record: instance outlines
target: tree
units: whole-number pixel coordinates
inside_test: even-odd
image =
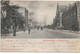
[[[9,16],[12,20],[13,26],[13,36],[16,36],[16,27],[20,25],[21,26],[23,26],[24,22],[25,23],[23,19],[24,17],[19,13],[17,12],[19,11],[17,11],[19,7],[15,5],[16,6],[10,6],[10,9],[8,11],[8,18]]]
[[[8,9],[9,3],[9,1],[1,1],[1,16],[2,14],[1,21],[1,33],[5,33],[3,34],[9,33],[8,29],[10,26],[9,22],[10,24],[11,22],[9,17],[8,19],[6,15],[6,18],[5,15],[2,13],[6,13]],[[7,32],[6,33],[6,31],[7,31]]]
[[[10,27],[13,26],[13,36],[16,36],[16,27],[20,25],[21,26],[25,23],[23,18],[25,18],[17,11],[18,9],[20,7],[15,5],[11,6],[9,5],[9,1],[2,1],[1,4],[2,4],[2,8],[1,9],[6,11],[6,17],[1,19],[2,26],[1,29],[3,27],[4,30],[6,26],[7,30],[9,30]]]

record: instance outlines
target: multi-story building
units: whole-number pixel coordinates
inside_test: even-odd
[[[79,19],[80,15],[78,11],[80,11],[80,6],[79,8],[80,5],[75,3],[73,4],[75,5],[70,6],[69,9],[62,14],[62,24],[64,27],[64,29],[71,30],[77,30],[78,31],[79,30],[80,22],[80,17]]]
[[[24,19],[25,24],[23,25],[26,30],[28,27],[28,10],[24,7],[20,7],[19,6],[18,11],[23,17],[23,21]]]
[[[77,6],[77,16],[79,24],[79,31],[80,29],[80,1],[78,1],[76,2]]]
[[[80,30],[80,2],[78,1],[73,4],[68,6],[65,6],[57,5],[57,10],[55,20],[57,20],[53,22],[53,24],[55,28],[59,28],[63,27],[64,29],[71,30],[78,30],[76,31]]]
[[[4,33],[7,28],[8,33],[9,32],[13,32],[13,23],[12,18],[11,18],[7,16],[11,16],[10,13],[11,12],[7,12],[11,10],[6,11],[8,10],[4,9],[1,8],[1,32]],[[25,31],[28,27],[28,10],[27,9],[23,7],[19,7],[19,8],[15,10],[19,12],[18,13],[17,12],[18,16],[16,14],[16,17],[18,17],[17,21],[18,19],[18,25],[16,22],[17,26],[16,29],[18,32],[21,28],[21,30],[24,29],[19,27],[25,26],[24,27]],[[24,21],[24,24],[20,22],[21,21],[19,20]],[[8,28],[5,27],[10,27]],[[4,7],[3,5],[2,7]],[[20,17],[20,19],[18,18]],[[9,4],[9,6],[10,6],[10,5]],[[12,7],[12,6],[11,5],[11,7]],[[20,16],[20,15],[21,15],[22,16]],[[10,23],[10,21],[11,21],[11,22]],[[6,22],[7,22],[7,23],[6,24]],[[10,25],[7,25],[8,24]],[[21,25],[22,24],[24,25]]]
[[[62,28],[63,27],[62,22],[62,16],[63,12],[68,10],[68,6],[62,5],[57,4],[57,7],[56,16],[53,23],[53,27],[58,28]]]
[[[16,36],[16,31],[24,30],[25,31],[28,27],[28,11],[25,7],[21,7],[16,5],[10,5],[10,1],[1,1],[1,35],[8,34],[11,32],[13,32],[13,36]]]

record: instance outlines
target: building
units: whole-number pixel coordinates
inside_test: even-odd
[[[0,31],[1,29],[1,13],[0,15]],[[1,12],[1,4],[0,6],[0,14]],[[0,37],[1,35],[1,30],[0,32]]]
[[[79,24],[79,31],[80,29],[80,1],[78,1],[76,2],[77,6],[77,16]]]
[[[68,10],[69,7],[64,5],[61,5],[57,4],[57,8],[55,20],[54,18],[53,23],[53,27],[58,28],[62,28],[63,27],[62,22],[62,16],[63,12]]]
[[[53,27],[56,28],[62,28],[68,30],[78,30],[76,31],[80,30],[80,2],[78,1],[74,3],[73,4],[68,6],[64,6],[57,4],[57,7],[56,16],[53,22]]]
[[[64,12],[63,11],[62,18],[62,24],[64,27],[64,29],[68,30],[72,30],[76,31],[77,30],[78,31],[80,27],[80,11],[79,13],[80,9],[80,4],[77,4],[75,3],[71,6],[70,6],[68,10]]]
[[[19,6],[18,11],[23,17],[24,22],[25,21],[24,27],[26,28],[24,29],[28,29],[28,10],[24,7],[20,7]]]
[[[20,7],[21,6],[11,5],[9,4],[9,1],[4,1],[5,2],[8,3],[7,5],[6,4],[1,3],[2,6],[1,6],[1,34],[6,34],[6,33],[9,34],[10,32],[14,32],[14,30],[15,30],[16,33],[16,29],[17,31],[23,30],[23,29],[26,30],[28,28],[28,10],[25,7]],[[8,6],[11,7],[11,9],[10,8],[5,8],[8,7]],[[14,27],[16,28],[14,29]],[[22,28],[20,28],[21,26]],[[21,22],[24,22],[24,23]],[[14,12],[14,11],[16,11]],[[21,24],[23,24],[21,25]],[[24,28],[23,27],[24,27]]]

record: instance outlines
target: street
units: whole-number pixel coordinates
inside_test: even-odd
[[[6,36],[2,36],[2,38],[51,38],[49,39],[54,38],[80,38],[80,32],[72,32],[65,30],[58,30],[46,29],[41,30],[33,29],[32,29],[30,34],[29,35],[27,29],[25,32],[23,31],[16,32],[16,36],[12,36],[14,35],[11,33],[10,34]]]

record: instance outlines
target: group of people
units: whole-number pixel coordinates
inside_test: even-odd
[[[43,27],[38,27],[37,30],[41,29],[42,31],[43,29]]]
[[[30,26],[28,29],[28,34],[30,34],[31,30]],[[43,29],[43,27],[38,27],[37,30],[41,29],[42,31]]]

